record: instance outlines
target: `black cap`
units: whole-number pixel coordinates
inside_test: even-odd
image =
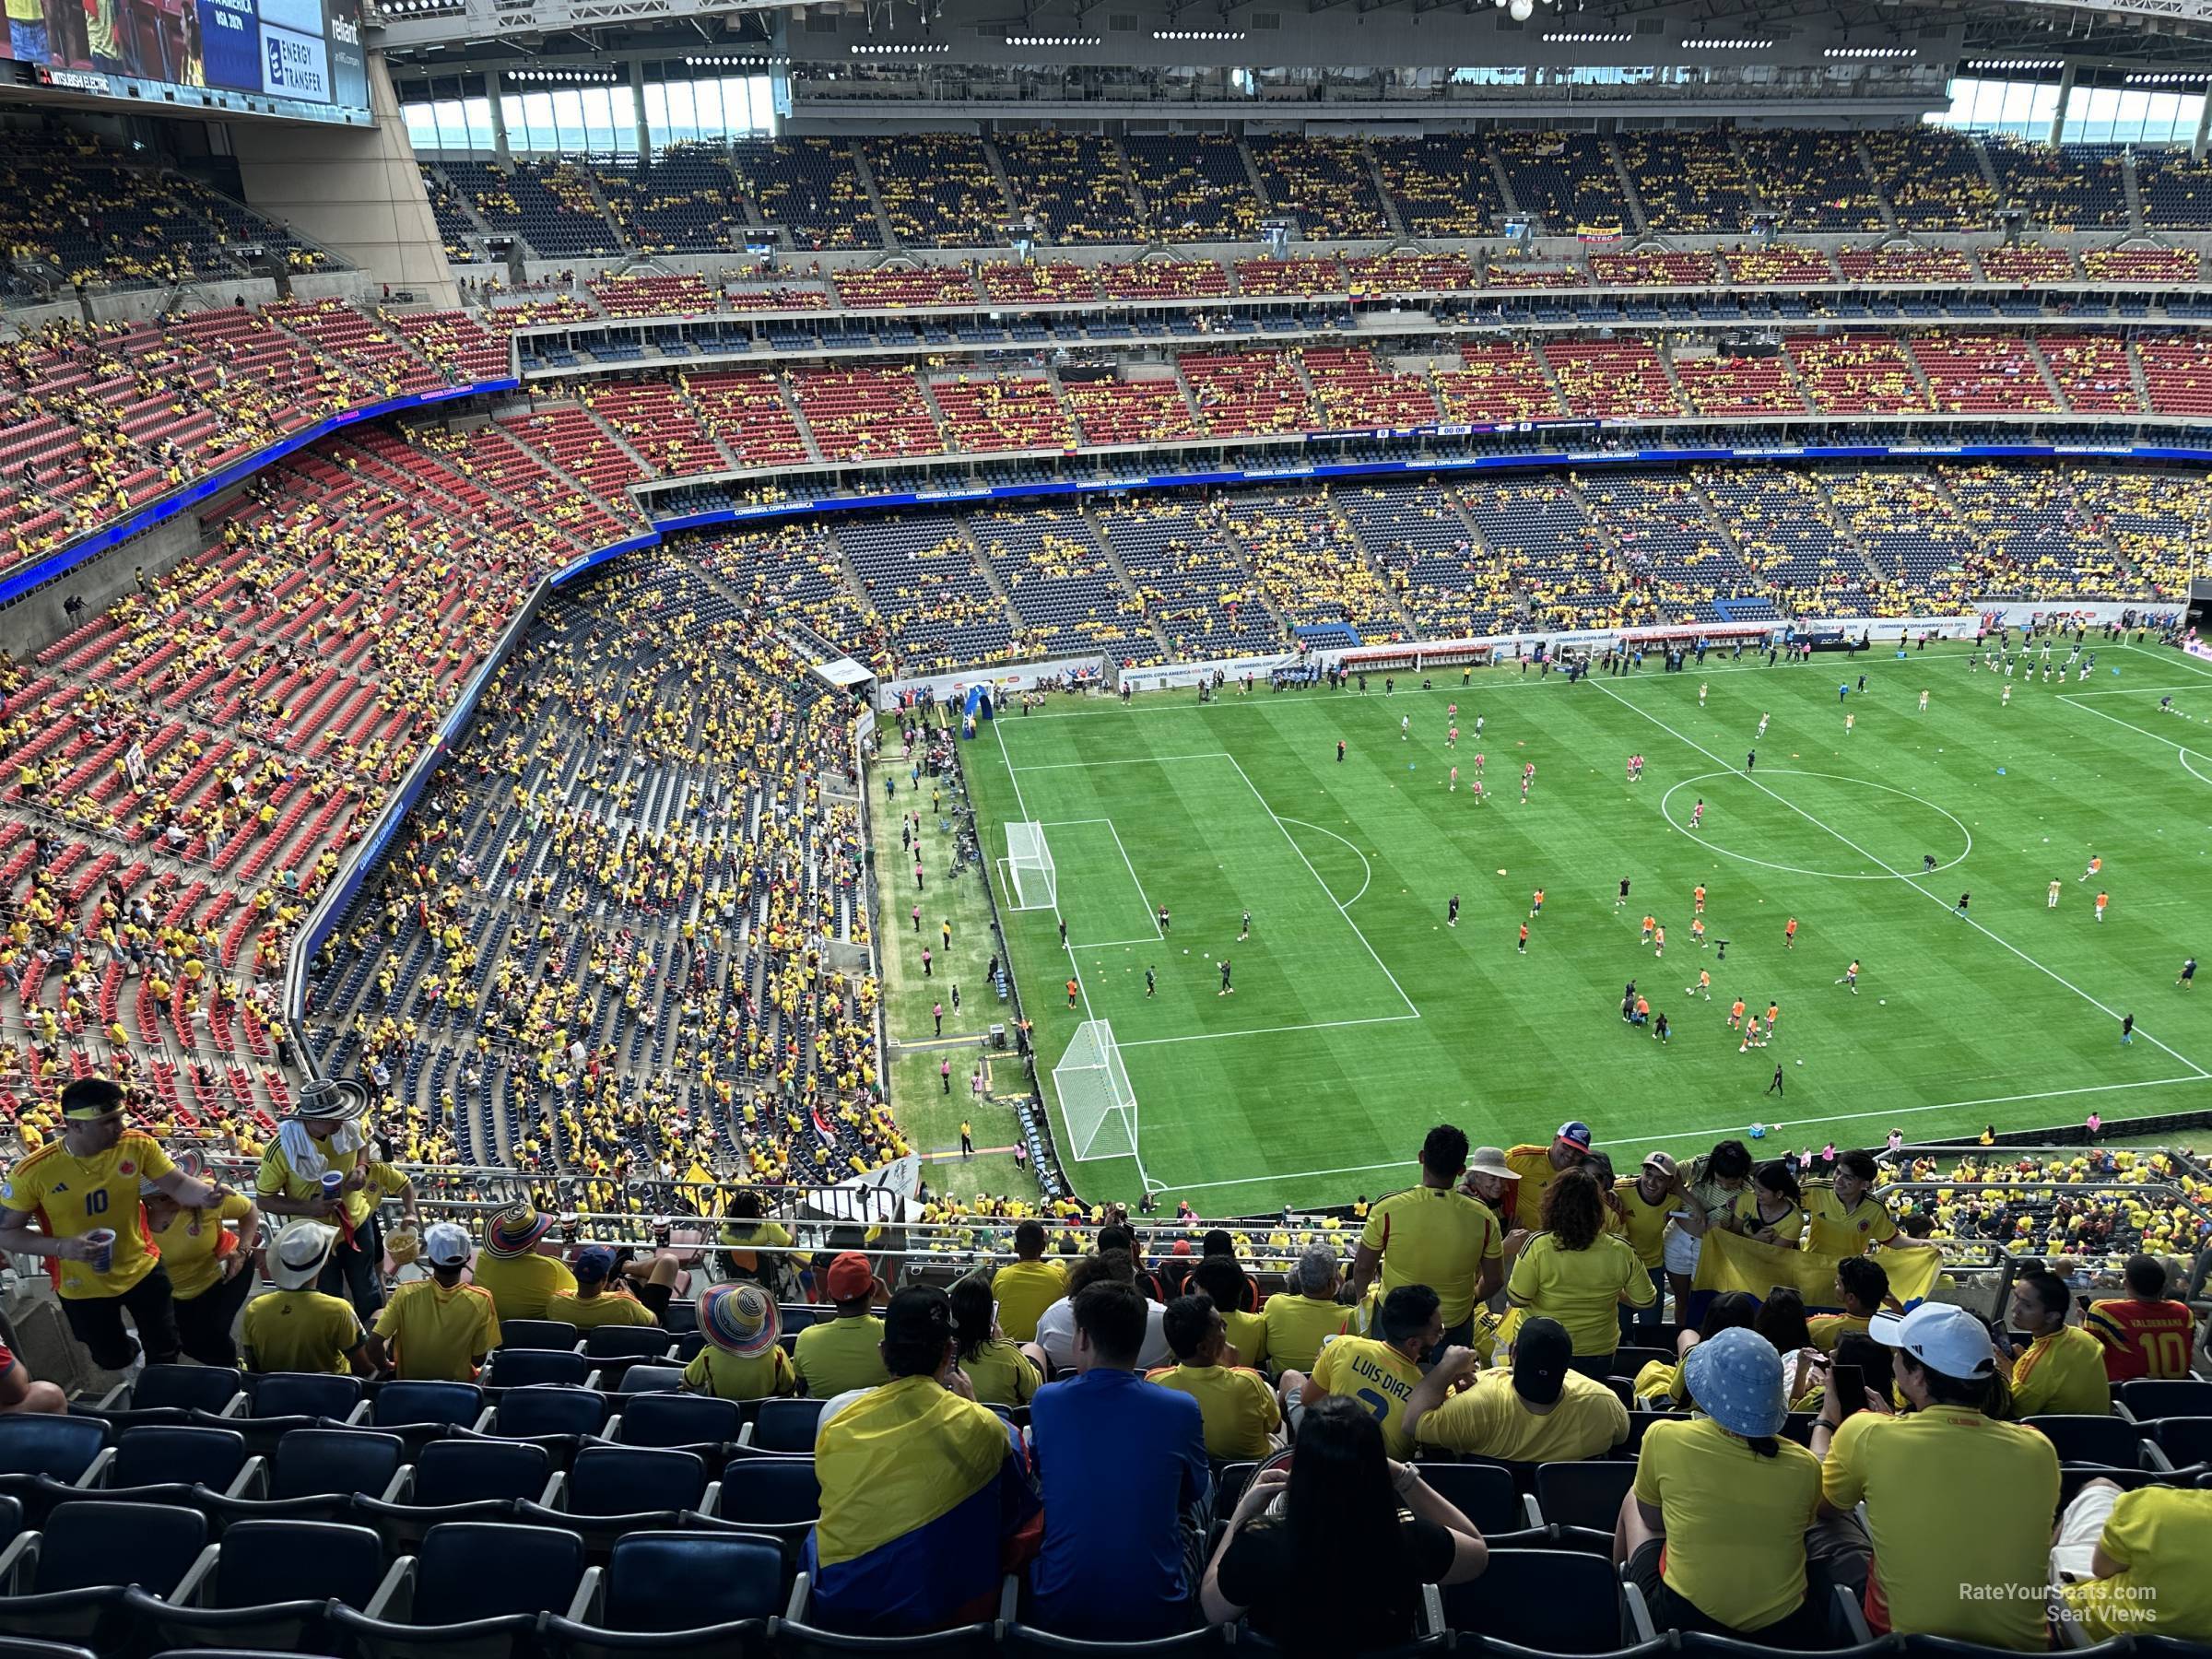
[[[1571,1338],[1560,1322],[1544,1317],[1526,1319],[1520,1328],[1513,1346],[1513,1387],[1521,1396],[1535,1405],[1549,1405],[1559,1399],[1573,1354]]]

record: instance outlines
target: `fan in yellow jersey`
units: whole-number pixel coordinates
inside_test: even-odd
[[[1837,1257],[1865,1254],[1875,1246],[1888,1242],[1897,1236],[1898,1228],[1887,1206],[1870,1192],[1878,1171],[1873,1154],[1857,1148],[1839,1156],[1832,1184],[1812,1186],[1804,1193],[1806,1222],[1802,1243],[1806,1251]]]
[[[1613,1191],[1625,1224],[1624,1236],[1652,1280],[1655,1295],[1649,1306],[1640,1310],[1620,1308],[1621,1339],[1624,1344],[1632,1342],[1636,1329],[1653,1333],[1659,1327],[1666,1286],[1665,1272],[1665,1239],[1671,1217],[1678,1206],[1677,1161],[1670,1154],[1654,1150],[1644,1158],[1638,1176],[1616,1181]]]
[[[617,1252],[604,1245],[590,1245],[579,1251],[570,1267],[577,1288],[572,1293],[556,1293],[547,1300],[546,1318],[586,1329],[606,1324],[653,1326],[662,1323],[680,1270],[674,1253],[661,1253],[650,1262],[620,1265]],[[629,1274],[637,1268],[646,1269],[643,1278],[630,1278]]]
[[[338,1237],[335,1229],[310,1221],[296,1221],[280,1232],[268,1250],[268,1272],[276,1290],[253,1299],[245,1310],[241,1334],[246,1364],[252,1371],[367,1375],[371,1372],[367,1335],[351,1304],[314,1288]]]
[[[1375,1326],[1376,1337],[1337,1336],[1324,1345],[1312,1376],[1284,1371],[1279,1387],[1294,1436],[1301,1414],[1324,1397],[1341,1395],[1356,1399],[1381,1425],[1388,1455],[1402,1461],[1412,1456],[1413,1439],[1405,1423],[1406,1405],[1421,1379],[1420,1360],[1438,1344],[1442,1329],[1436,1291],[1423,1285],[1404,1285],[1385,1295]]]
[[[152,1135],[124,1127],[124,1090],[112,1080],[96,1077],[74,1080],[60,1091],[61,1136],[22,1159],[0,1183],[0,1252],[46,1259],[71,1328],[100,1368],[120,1372],[142,1355],[151,1364],[174,1362],[181,1347],[171,1285],[146,1226],[139,1198],[147,1182],[183,1206],[204,1209],[219,1205],[229,1190],[181,1172]],[[125,1311],[138,1329],[135,1342],[124,1327]]]
[[[1999,1347],[1998,1371],[2009,1378],[2013,1415],[2022,1419],[2049,1415],[2110,1415],[2112,1401],[2102,1347],[2088,1330],[2065,1324],[2071,1295],[2065,1282],[2046,1270],[2025,1271],[2015,1285],[2010,1310],[2012,1325],[2030,1335],[2030,1343],[2015,1352],[2008,1344]]]
[[[1279,1447],[1282,1414],[1275,1393],[1259,1371],[1223,1363],[1229,1343],[1226,1324],[1212,1298],[1203,1293],[1174,1298],[1165,1308],[1161,1326],[1178,1364],[1148,1371],[1149,1382],[1191,1395],[1200,1406],[1208,1456],[1225,1460],[1262,1459]]]
[[[423,1252],[431,1267],[431,1277],[401,1285],[379,1314],[371,1335],[371,1357],[376,1369],[391,1369],[402,1379],[473,1382],[488,1353],[500,1345],[500,1319],[489,1294],[477,1286],[461,1282],[471,1253],[468,1232],[453,1223],[437,1223],[424,1231]]]
[[[1625,1240],[1604,1230],[1605,1195],[1594,1178],[1579,1169],[1562,1173],[1547,1190],[1543,1215],[1546,1230],[1530,1237],[1516,1259],[1506,1290],[1511,1307],[1559,1321],[1574,1341],[1577,1369],[1600,1378],[1607,1374],[1620,1337],[1617,1309],[1623,1304],[1641,1309],[1658,1296],[1646,1269]]]
[[[1541,1227],[1543,1194],[1561,1172],[1580,1166],[1587,1158],[1593,1144],[1593,1135],[1588,1125],[1578,1121],[1563,1124],[1548,1146],[1523,1145],[1508,1149],[1503,1159],[1519,1181],[1513,1193],[1514,1209],[1508,1221],[1515,1230],[1532,1231]]]
[[[189,1208],[178,1204],[151,1181],[142,1181],[141,1196],[149,1228],[171,1281],[182,1352],[201,1365],[235,1368],[240,1361],[232,1333],[239,1313],[254,1288],[257,1277],[252,1269],[261,1229],[261,1213],[252,1198],[229,1193],[214,1207]]]
[[[780,1317],[777,1306],[762,1288],[748,1281],[711,1286],[698,1300],[698,1318],[705,1343],[685,1370],[681,1386],[685,1392],[742,1401],[795,1394],[798,1383],[788,1355],[779,1344]]]
[[[1025,1219],[1018,1225],[1015,1234],[1016,1262],[996,1269],[992,1284],[998,1305],[998,1322],[1006,1335],[1020,1343],[1034,1340],[1039,1315],[1066,1295],[1066,1274],[1061,1264],[1043,1259],[1047,1238],[1044,1227],[1036,1219]]]
[[[358,1082],[314,1079],[302,1087],[298,1106],[265,1149],[254,1183],[262,1208],[273,1217],[313,1219],[335,1227],[339,1235],[321,1287],[326,1293],[346,1295],[364,1318],[372,1316],[382,1300],[380,1270],[384,1248],[379,1209],[385,1196],[399,1197],[410,1228],[420,1224],[412,1182],[394,1166],[371,1157],[366,1123],[369,1092]],[[335,1198],[325,1192],[326,1176],[339,1175]]]
[[[2088,1481],[2064,1513],[2052,1554],[2053,1571],[2064,1596],[2064,1616],[2078,1626],[2077,1635],[2089,1643],[2124,1636],[2157,1636],[2201,1645],[2212,1643],[2212,1575],[2205,1571],[2205,1551],[2212,1535],[2212,1491],[2148,1488],[2125,1492],[2112,1481],[2100,1478]]]
[[[572,1272],[556,1256],[560,1245],[548,1238],[556,1218],[524,1203],[498,1213],[486,1226],[484,1244],[476,1265],[475,1283],[491,1297],[501,1320],[547,1319],[552,1298],[573,1296],[578,1287]]]
[[[1260,1314],[1265,1326],[1268,1363],[1278,1373],[1292,1370],[1312,1372],[1324,1343],[1345,1331],[1348,1310],[1336,1300],[1341,1280],[1335,1251],[1324,1244],[1310,1245],[1286,1277],[1286,1290],[1268,1296]]]
[[[1439,1293],[1446,1344],[1464,1346],[1471,1340],[1473,1310],[1494,1294],[1503,1281],[1502,1253],[1503,1230],[1497,1217],[1480,1201],[1454,1186],[1469,1164],[1468,1141],[1464,1132],[1449,1124],[1431,1128],[1420,1147],[1420,1184],[1383,1198],[1371,1208],[1354,1257],[1355,1301],[1363,1301],[1379,1271],[1384,1294],[1403,1284],[1424,1284]],[[1501,1179],[1512,1176],[1502,1154],[1486,1147],[1486,1173]]]

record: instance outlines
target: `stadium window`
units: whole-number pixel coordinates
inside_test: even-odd
[[[675,80],[666,83],[667,117],[665,127],[672,142],[693,141],[701,136],[696,112],[693,84],[688,80]]]
[[[583,150],[588,153],[606,154],[614,148],[614,125],[608,89],[601,85],[582,88],[580,94],[581,115],[584,132]]]
[[[467,147],[473,150],[488,152],[494,148],[495,142],[492,128],[489,100],[488,97],[479,96],[463,100]]]
[[[402,112],[411,147],[418,151],[435,152],[440,148],[438,131],[432,105],[426,100],[403,103]]]
[[[551,94],[547,92],[530,92],[523,95],[520,100],[523,115],[520,130],[523,135],[522,147],[532,154],[559,149]],[[515,138],[515,127],[511,124],[510,141],[512,147]]]
[[[550,96],[554,150],[569,154],[582,149],[586,144],[582,99],[579,89],[571,88],[557,88]]]
[[[443,151],[462,151],[468,147],[466,126],[461,100],[452,99],[433,101],[432,109],[438,137],[438,147]]]
[[[1450,81],[1455,85],[1489,86],[1521,86],[1528,83],[1530,73],[1527,67],[1496,66],[1482,65],[1454,68],[1451,73]]]

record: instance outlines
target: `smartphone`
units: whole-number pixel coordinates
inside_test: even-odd
[[[1838,1400],[1838,1421],[1865,1407],[1865,1384],[1863,1368],[1857,1365],[1836,1363],[1830,1366],[1828,1388]]]

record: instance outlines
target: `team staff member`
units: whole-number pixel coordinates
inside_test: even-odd
[[[1623,1344],[1631,1342],[1636,1329],[1653,1331],[1660,1324],[1666,1287],[1664,1241],[1671,1216],[1677,1206],[1677,1162],[1665,1151],[1654,1150],[1646,1156],[1637,1176],[1615,1182],[1614,1192],[1625,1230],[1625,1238],[1647,1271],[1655,1293],[1651,1304],[1639,1310],[1622,1306],[1618,1315]]]
[[[1837,1257],[1864,1255],[1873,1247],[1896,1239],[1898,1228],[1887,1206],[1870,1192],[1878,1171],[1873,1154],[1855,1148],[1839,1156],[1832,1183],[1813,1185],[1805,1195],[1806,1218],[1802,1245],[1807,1251]]]
[[[141,1196],[152,1236],[171,1281],[182,1352],[201,1365],[235,1368],[240,1361],[232,1333],[239,1313],[254,1288],[256,1275],[250,1270],[260,1237],[262,1216],[253,1200],[239,1193],[227,1194],[213,1208],[188,1208],[178,1204],[149,1180],[141,1182]]]
[[[423,1235],[423,1253],[431,1268],[431,1277],[401,1285],[379,1314],[370,1338],[373,1369],[391,1369],[402,1379],[473,1382],[489,1351],[500,1345],[500,1316],[490,1295],[478,1286],[461,1282],[470,1258],[471,1241],[465,1230],[452,1222],[433,1224]]]
[[[95,1077],[75,1079],[60,1091],[61,1136],[23,1158],[0,1184],[0,1252],[46,1258],[72,1330],[100,1369],[121,1372],[142,1355],[148,1364],[173,1363],[181,1347],[171,1281],[144,1225],[141,1187],[147,1182],[182,1205],[202,1210],[218,1206],[229,1189],[180,1172],[154,1136],[124,1126],[124,1090],[111,1079]],[[135,1342],[123,1324],[126,1310],[139,1333]],[[104,1230],[114,1236],[106,1245],[86,1236]]]
[[[336,1230],[311,1221],[297,1221],[281,1230],[268,1251],[268,1275],[276,1288],[250,1301],[242,1324],[244,1356],[249,1371],[371,1375],[367,1335],[350,1303],[315,1289],[337,1238]]]
[[[419,1217],[411,1182],[396,1167],[371,1157],[364,1120],[369,1102],[368,1091],[358,1082],[315,1079],[301,1087],[299,1105],[266,1148],[254,1183],[262,1208],[273,1217],[314,1219],[335,1227],[338,1234],[321,1288],[327,1293],[346,1296],[364,1318],[372,1317],[383,1300],[380,1276],[384,1242],[378,1211],[386,1195],[400,1198],[408,1228],[418,1228]],[[332,1171],[342,1176],[336,1199],[325,1196],[324,1177]]]
[[[2194,1320],[2187,1303],[2165,1298],[2170,1277],[2164,1265],[2155,1256],[2139,1253],[2129,1258],[2124,1270],[2128,1297],[2096,1300],[2088,1309],[2084,1326],[2102,1346],[2107,1377],[2113,1383],[2140,1379],[2176,1380],[2188,1378]]]
[[[1446,1344],[1463,1347],[1471,1340],[1473,1308],[1494,1295],[1502,1282],[1502,1228],[1486,1205],[1454,1186],[1468,1165],[1468,1137],[1455,1126],[1439,1125],[1429,1132],[1420,1149],[1420,1184],[1381,1199],[1371,1210],[1355,1253],[1353,1271],[1354,1301],[1364,1301],[1379,1270],[1384,1295],[1404,1284],[1426,1284],[1439,1294]]]

